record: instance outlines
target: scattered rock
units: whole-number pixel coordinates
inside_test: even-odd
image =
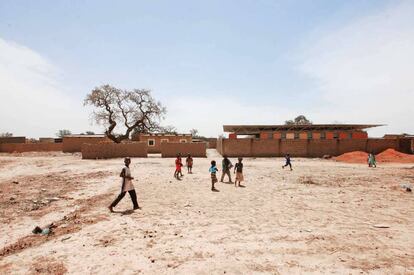
[[[377,224],[373,225],[373,227],[378,228],[390,228],[390,226],[389,225],[381,224]]]
[[[18,184],[20,183],[18,181],[14,181],[11,183]]]

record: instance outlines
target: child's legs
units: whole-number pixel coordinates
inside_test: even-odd
[[[122,200],[126,193],[124,190],[123,192],[121,192],[118,196],[112,203],[110,206],[112,207],[116,207],[117,204]]]
[[[137,201],[137,197],[136,192],[135,190],[132,190],[128,191],[132,201],[134,208],[138,208],[139,206]]]

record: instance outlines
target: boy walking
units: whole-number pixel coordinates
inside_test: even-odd
[[[286,162],[284,166],[282,166],[283,169],[288,166],[289,166],[291,171],[293,170],[292,168],[290,154],[286,154],[285,158]]]
[[[193,159],[189,153],[186,159],[186,163],[188,172],[188,174],[192,174],[193,160]]]
[[[182,162],[181,156],[182,155],[178,154],[176,159],[175,162],[176,170],[175,168],[174,176],[177,180],[181,180],[180,176],[182,177],[183,175],[181,169],[183,165]]]
[[[223,182],[225,175],[227,175],[229,179],[229,183],[232,183],[230,170],[232,167],[233,166],[231,162],[227,157],[228,156],[224,156],[222,163],[222,171],[221,182]]]
[[[246,187],[240,184],[244,180],[243,171],[243,167],[242,158],[238,158],[238,164],[237,162],[234,169],[234,173],[236,173],[235,186],[236,188],[237,186],[237,181],[239,187]]]
[[[133,209],[135,210],[140,209],[139,205],[138,205],[136,193],[134,187],[132,183],[133,178],[134,179],[131,175],[130,169],[129,167],[131,162],[131,158],[125,158],[124,161],[125,166],[122,170],[120,174],[120,176],[122,179],[122,183],[121,192],[108,208],[112,212],[114,212],[113,209],[124,197],[126,193],[127,192],[128,192],[131,198],[133,205]]]
[[[215,183],[217,183],[218,182],[216,174],[218,170],[216,166],[216,161],[212,160],[214,161],[211,161],[211,166],[209,170],[209,171],[211,175],[212,186],[211,187],[211,191],[215,192],[219,192],[220,191],[215,188]]]

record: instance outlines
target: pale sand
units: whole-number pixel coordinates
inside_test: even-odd
[[[132,160],[131,170],[136,179],[135,184],[142,211],[110,214],[106,207],[116,196],[120,189],[119,173],[122,167],[123,159],[103,160],[81,160],[78,154],[45,154],[0,155],[0,222],[1,226],[0,243],[0,274],[50,273],[97,274],[135,274],[141,272],[145,274],[276,274],[319,273],[358,274],[362,273],[385,274],[414,274],[414,195],[404,191],[399,185],[403,183],[414,183],[414,164],[387,164],[372,170],[361,164],[345,164],[329,160],[309,159],[293,159],[294,171],[282,170],[283,158],[244,159],[246,188],[236,188],[230,184],[217,183],[218,193],[210,192],[209,162],[214,159],[220,164],[221,158],[214,150],[210,150],[208,159],[195,159],[192,176],[186,174],[180,183],[173,178],[174,159],[149,158]],[[45,225],[53,221],[59,225],[53,236],[46,237],[30,234],[35,225]],[[124,211],[133,207],[128,194],[115,210]],[[59,197],[58,201],[47,202],[47,197]],[[390,228],[377,228],[373,225],[386,225]]]

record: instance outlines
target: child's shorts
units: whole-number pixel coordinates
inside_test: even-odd
[[[215,173],[212,173],[211,176],[212,183],[214,183],[218,182],[217,178]]]
[[[236,172],[236,179],[234,180],[239,181],[240,181],[240,182],[244,180],[244,177],[242,172]]]

